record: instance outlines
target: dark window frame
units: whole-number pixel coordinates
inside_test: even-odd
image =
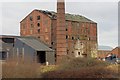
[[[39,16],[37,16],[37,20],[40,20],[42,18]]]

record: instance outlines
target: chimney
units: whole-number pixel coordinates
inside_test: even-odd
[[[63,58],[67,53],[66,40],[66,36],[65,23],[65,5],[64,0],[57,0],[57,21],[56,34],[56,56],[57,58],[56,59],[57,63],[61,63],[61,61]]]

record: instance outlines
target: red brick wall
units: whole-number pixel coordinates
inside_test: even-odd
[[[47,16],[45,14],[38,12],[40,11],[35,10],[33,11],[22,21],[21,21],[20,25],[21,27],[20,28],[21,36],[34,36],[41,39],[41,40],[50,45],[51,45],[51,19]],[[31,22],[30,20],[30,16],[32,16],[33,20]],[[40,16],[40,20],[37,20],[37,16]],[[38,24],[39,22],[40,26],[38,28]],[[31,28],[31,25],[33,25],[33,28]],[[40,32],[38,32],[38,29],[40,29]]]
[[[102,50],[98,50],[98,58],[105,58],[109,53],[110,55],[111,51]]]
[[[58,57],[63,56],[67,54],[66,45],[66,37],[65,24],[65,5],[64,0],[62,1],[64,2],[57,2],[57,21],[56,34],[56,51],[57,59],[57,63],[61,62],[62,61],[58,59],[61,59]]]
[[[86,22],[88,23],[83,22],[85,23],[74,21],[70,21],[66,20],[66,24],[65,28],[67,29],[66,34],[68,37],[68,39],[66,39],[67,43],[67,50],[70,56],[71,55],[75,55],[73,54],[74,50],[74,45],[79,37],[79,39],[80,39],[84,36],[82,35],[86,35],[88,36],[83,38],[86,38],[84,40],[79,40],[82,41],[83,43],[87,43],[89,37],[91,37],[91,40],[89,42],[91,43],[86,46],[88,47],[89,45],[92,47],[96,47],[95,46],[97,43],[97,25],[94,23],[95,24],[91,23]],[[55,48],[55,42],[56,44],[55,40],[56,38],[54,34],[56,33],[56,20],[52,20],[52,28],[53,26],[52,35],[52,42],[54,42],[54,50]],[[86,49],[84,52],[86,53]],[[71,38],[74,37],[74,39]],[[79,24],[78,26],[76,25]],[[90,44],[92,44],[91,46]],[[85,30],[87,31],[84,31]]]
[[[116,47],[116,48],[112,50],[112,54],[114,54],[118,56],[120,59],[120,55],[119,51],[120,53],[120,48]]]
[[[66,39],[66,47],[65,49],[62,48],[58,50],[60,51],[61,49],[61,51],[66,49],[67,51],[67,55],[69,52],[69,55],[75,55],[73,54],[74,50],[74,45],[79,37],[80,41],[86,44],[89,42],[91,42],[89,43],[93,45],[90,47],[95,47],[95,46],[97,43],[97,24],[95,23],[85,22],[81,22],[66,20],[65,25],[65,27],[61,29],[65,30],[64,31],[64,36],[58,36],[57,38],[64,38],[59,41],[56,41],[56,33],[57,20],[55,19],[56,20],[51,19],[46,15],[42,13],[37,10],[35,10],[31,12],[26,18],[21,21],[20,26],[21,26],[20,28],[21,36],[34,36],[38,38],[39,37],[40,37],[40,41],[41,40],[50,45],[51,45],[52,42],[52,48],[56,50],[56,43],[59,42],[65,42]],[[31,24],[34,24],[34,28],[32,28],[32,34],[30,33],[31,31],[31,27],[30,29]],[[39,20],[37,20],[37,16],[40,15],[41,19]],[[33,18],[33,21],[30,21],[30,16],[34,17]],[[61,46],[65,46],[65,45],[59,44],[58,46],[63,47]],[[37,23],[40,23],[40,27],[38,27]],[[88,53],[85,48],[84,50],[86,50],[83,52]],[[40,33],[38,33],[38,29],[40,29]],[[46,38],[48,35],[48,40],[46,40]],[[85,46],[87,47],[86,48],[90,45],[89,44]],[[57,34],[58,34],[62,32],[57,32]],[[68,36],[67,40],[66,37],[66,36]],[[25,26],[25,28],[22,27]],[[73,37],[74,39],[71,38]],[[47,28],[47,32],[46,30]]]

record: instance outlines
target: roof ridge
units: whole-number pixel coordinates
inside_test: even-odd
[[[66,14],[65,12],[66,20],[76,21],[81,22],[86,22],[97,23],[93,21],[85,16],[78,14],[72,14],[67,12]],[[57,14],[58,13],[54,11],[44,10],[40,10],[36,9],[36,11],[39,11],[45,14],[49,17],[53,19],[56,19],[57,17],[56,13]]]

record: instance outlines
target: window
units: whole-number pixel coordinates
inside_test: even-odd
[[[87,37],[87,35],[84,36]]]
[[[33,32],[33,30],[30,30],[30,34],[34,33]]]
[[[74,40],[74,37],[72,37],[72,40]]]
[[[66,30],[67,31],[68,31],[67,27]]]
[[[31,28],[34,28],[34,26],[35,25],[31,24]]]
[[[38,29],[38,33],[40,33],[40,29]]]
[[[55,42],[51,42],[52,46],[54,43]]]
[[[0,56],[3,56],[1,57],[0,58],[0,60],[6,60],[7,56],[7,53],[3,51],[1,53],[3,54],[0,54]]]
[[[37,26],[40,27],[40,23],[38,23]]]
[[[78,55],[80,55],[80,52],[78,52]]]
[[[40,20],[40,16],[37,16],[37,20]]]
[[[66,39],[68,39],[68,36],[66,34]]]
[[[33,17],[31,16],[29,17],[30,21],[33,21]]]

